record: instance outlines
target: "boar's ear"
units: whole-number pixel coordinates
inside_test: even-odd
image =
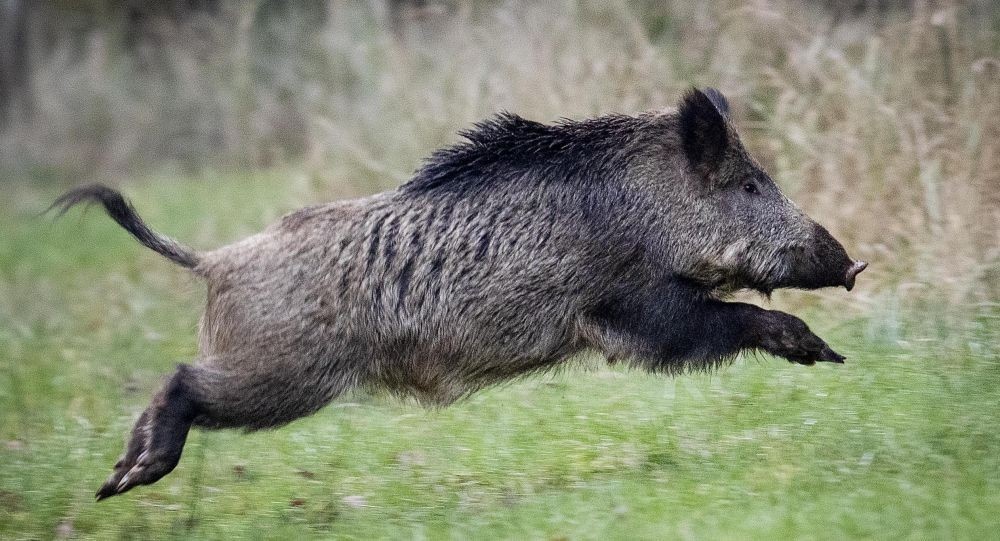
[[[727,121],[730,120],[730,106],[728,101],[720,91],[714,88],[706,88],[701,91],[712,103],[718,111]]]
[[[727,123],[729,104],[719,91],[710,88],[703,91],[694,88],[685,95],[679,107],[680,133],[684,152],[693,169],[699,173],[709,175],[717,170],[729,145],[729,137]]]

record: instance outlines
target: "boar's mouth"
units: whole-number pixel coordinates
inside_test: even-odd
[[[721,257],[702,261],[686,274],[686,278],[712,291],[715,296],[724,297],[738,290],[745,289],[755,290],[769,297],[776,288],[815,289],[844,286],[848,291],[853,290],[857,275],[867,267],[868,263],[851,259],[841,244],[816,223],[813,234],[808,236],[808,242],[782,246],[771,244],[756,245],[748,241],[732,244]]]

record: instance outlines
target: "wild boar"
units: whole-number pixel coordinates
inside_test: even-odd
[[[729,104],[717,90],[691,90],[673,110],[544,124],[503,113],[462,133],[465,141],[433,153],[409,182],[390,192],[296,210],[257,235],[212,251],[197,252],[151,230],[119,192],[103,186],[78,187],[55,202],[64,211],[81,202],[100,202],[113,219],[145,245],[207,281],[207,305],[200,325],[199,354],[194,363],[180,365],[138,419],[125,452],[96,497],[102,499],[160,479],[178,464],[189,427],[260,429],[279,426],[316,411],[350,388],[379,388],[444,405],[490,384],[554,366],[587,349],[652,371],[671,372],[719,364],[744,350],[761,350],[801,364],[844,360],[795,316],[723,299],[738,289],[851,287],[867,263],[851,259],[838,241],[791,202],[746,150],[729,118]]]

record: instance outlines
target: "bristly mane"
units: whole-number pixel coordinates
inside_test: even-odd
[[[554,124],[545,124],[529,120],[508,112],[502,112],[459,133],[466,140],[433,152],[410,181],[401,187],[402,192],[423,193],[434,191],[467,192],[517,182],[589,182],[622,170],[627,144],[642,122],[636,117],[614,114],[581,121],[562,119]]]

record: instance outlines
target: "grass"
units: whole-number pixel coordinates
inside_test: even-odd
[[[987,306],[962,329],[939,339],[905,324],[890,327],[857,309],[827,310],[844,291],[827,293],[802,315],[850,361],[844,366],[799,367],[772,358],[746,359],[715,373],[667,378],[609,368],[595,363],[490,389],[447,409],[430,410],[390,397],[350,396],[311,417],[271,433],[193,432],[178,470],[157,484],[99,504],[92,497],[119,454],[131,423],[172,365],[192,359],[203,290],[196,280],[136,244],[99,212],[74,213],[55,223],[35,215],[58,193],[51,186],[16,184],[0,209],[0,457],[0,538],[454,538],[567,539],[704,538],[995,538],[1000,524],[1000,409],[995,394],[1000,375],[997,313]],[[309,199],[310,177],[293,172],[145,180],[126,187],[142,213],[159,229],[202,248],[239,238]],[[804,293],[782,293],[774,300],[779,305]],[[921,319],[907,312],[896,319]]]

